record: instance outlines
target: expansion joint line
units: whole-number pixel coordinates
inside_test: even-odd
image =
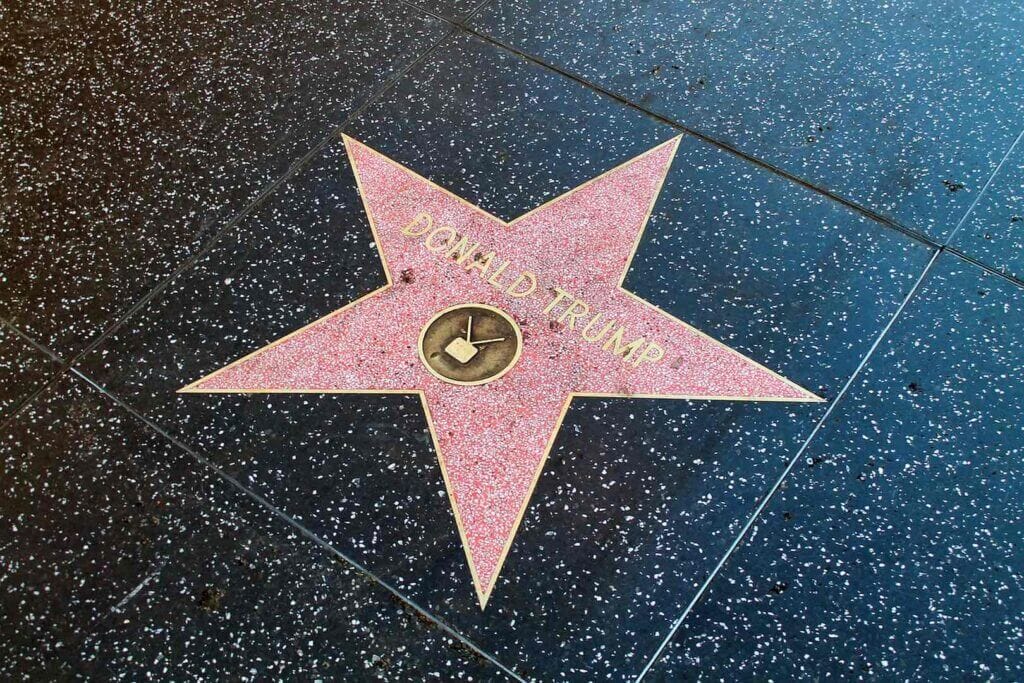
[[[930,259],[908,292],[877,336],[853,372],[769,490],[762,498],[712,570],[702,583],[680,616],[675,620],[666,636],[649,659],[635,681],[640,683],[659,659],[675,636],[683,622],[706,595],[711,585],[721,572],[729,560],[745,539],[768,504],[782,486],[788,476],[840,402],[859,377],[877,349],[907,305],[919,290],[932,268],[957,232],[966,222],[1024,135],[1022,130],[1007,150],[953,230],[943,242],[937,246]]]

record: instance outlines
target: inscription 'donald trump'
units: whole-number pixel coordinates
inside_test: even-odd
[[[501,260],[493,250],[482,251],[481,243],[447,225],[435,226],[434,218],[429,212],[421,211],[402,230],[402,235],[420,240],[428,251],[443,257],[468,274],[474,274],[498,290],[513,298],[539,296],[537,275],[527,270],[516,271],[509,260]],[[554,284],[542,291],[550,292],[551,298],[543,311],[564,330],[576,331],[585,341],[598,345],[610,354],[620,356],[635,367],[643,363],[656,363],[664,357],[664,349],[658,344],[641,336],[634,338],[620,322],[606,318],[601,312],[592,310],[591,305],[562,288]]]

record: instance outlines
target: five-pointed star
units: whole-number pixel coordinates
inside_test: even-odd
[[[185,387],[182,392],[415,393],[421,398],[481,607],[485,606],[572,396],[754,400],[815,401],[819,398],[621,288],[621,284],[680,140],[674,138],[507,223],[347,136],[345,144],[387,278],[387,285]],[[449,383],[429,371],[419,353],[420,331],[438,312],[460,304],[482,304],[506,312],[522,329],[521,357],[507,373],[492,382],[470,386]],[[642,337],[662,350],[637,363],[640,346],[628,354],[608,341],[621,326],[620,343]],[[522,271],[536,275],[537,287],[527,296],[511,296],[508,283]],[[449,250],[462,235],[477,249],[465,260]],[[420,229],[425,214],[436,234],[411,235]],[[488,273],[478,265],[488,252],[494,252]],[[495,278],[498,263],[510,264]]]

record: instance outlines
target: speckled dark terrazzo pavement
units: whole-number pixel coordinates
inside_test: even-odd
[[[990,0],[976,2],[899,0],[882,4],[857,0],[805,4],[707,0],[693,2],[612,0],[497,0],[471,22],[474,28],[591,81],[645,107],[909,227],[939,239],[947,237],[1024,125],[1020,93],[1024,85],[1024,54],[1019,45],[1024,16],[1019,4]]]
[[[35,392],[45,386],[46,381],[51,378],[59,371],[60,365],[50,356],[34,346],[20,334],[16,328],[0,323],[0,371],[5,380],[0,386],[0,421],[13,412]]]
[[[86,11],[33,3],[0,11],[0,178],[0,439],[5,495],[0,498],[0,670],[4,678],[459,680],[557,680],[1020,679],[1023,648],[1021,433],[1022,225],[1021,10],[1001,3],[840,3],[815,8],[741,3],[380,2],[207,4]],[[687,129],[625,284],[637,294],[825,398],[826,404],[577,400],[568,414],[486,611],[477,604],[419,401],[406,396],[178,395],[178,388],[378,287],[385,281],[338,128],[500,217],[510,219]]]
[[[991,179],[989,188],[953,238],[953,246],[990,267],[1014,277],[1019,280],[1024,280],[1024,145],[1019,137],[1017,143],[1007,155],[999,170]]]
[[[318,676],[396,680],[469,680],[490,676],[486,662],[460,642],[444,634],[371,580],[308,541],[246,495],[221,480],[187,453],[144,425],[73,374],[45,394],[5,429],[0,445],[5,475],[4,525],[0,551],[3,561],[0,672],[6,677],[48,678],[70,674],[133,679],[154,675],[206,679],[242,678],[254,675],[309,679]]]
[[[742,548],[680,631],[652,678],[657,680],[773,678],[777,680],[863,677],[884,680],[1019,680],[1024,674],[1020,648],[1024,625],[1024,499],[1020,494],[1024,456],[1022,318],[1008,313],[1024,306],[1024,290],[953,256],[943,255],[841,404],[834,411]]]
[[[126,2],[108,10],[61,3],[23,2],[4,10],[0,35],[2,78],[0,166],[0,221],[0,313],[64,357],[74,354],[201,246],[254,197],[329,134],[397,70],[426,50],[446,30],[439,21],[398,2],[227,2],[209,1],[149,6]]]

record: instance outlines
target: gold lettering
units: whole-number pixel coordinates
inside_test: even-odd
[[[424,234],[433,227],[433,218],[428,212],[418,212],[409,224],[404,227],[401,231],[404,235],[416,237]],[[420,223],[425,224],[423,228],[418,230],[417,227]]]
[[[467,273],[475,269],[480,270],[480,275],[481,279],[486,279],[486,274],[489,267],[496,254],[492,251],[487,253],[481,258],[474,257],[469,266],[465,268]]]
[[[609,320],[597,335],[588,334],[593,326],[603,317],[603,313],[596,313],[581,331],[581,335],[587,342],[598,342],[612,327],[615,324],[615,320]]]
[[[448,256],[455,259],[456,263],[461,266],[479,247],[481,243],[477,242],[471,246],[468,246],[468,236],[463,236],[457,240],[447,253]]]
[[[440,226],[430,233],[424,241],[424,244],[428,250],[434,253],[438,253],[448,248],[452,242],[454,242],[457,235],[455,229],[449,226]],[[432,244],[435,237],[442,233],[448,233],[448,237],[445,242],[438,244]]]
[[[507,259],[501,265],[488,279],[487,282],[499,290],[503,288],[498,281],[498,279],[507,267],[508,267],[510,263]]]
[[[602,348],[607,351],[610,350],[615,355],[622,355],[624,359],[628,361],[631,357],[644,342],[644,338],[640,337],[635,340],[624,345],[622,343],[625,330],[621,325],[604,344]]]
[[[525,271],[505,290],[507,295],[517,298],[521,298],[527,296],[532,293],[536,288],[537,283],[536,278],[530,271]],[[520,291],[516,289],[524,282],[528,283],[527,289]]]
[[[579,318],[585,316],[589,311],[589,305],[577,298],[567,308],[558,319],[559,322],[565,322],[569,329],[575,329],[575,321]]]
[[[649,342],[648,344],[638,356],[632,361],[634,366],[638,366],[642,362],[655,362],[664,357],[664,349],[654,342]]]
[[[431,252],[439,255],[443,253],[467,273],[475,271],[482,280],[513,298],[525,298],[535,293],[538,285],[537,276],[529,271],[523,271],[510,283],[506,285],[512,276],[504,277],[515,266],[507,258],[498,264],[497,252],[480,253],[481,242],[471,243],[469,236],[459,234],[453,227],[445,225],[436,227],[433,216],[428,211],[419,211],[401,231],[403,235],[422,239],[424,246]],[[666,351],[662,346],[641,336],[628,342],[626,327],[601,313],[592,311],[590,305],[562,288],[555,286],[548,289],[554,296],[544,308],[544,313],[580,334],[584,341],[601,345],[602,349],[620,357],[635,367],[645,363],[656,363],[665,357]],[[492,272],[492,265],[497,266]]]
[[[544,309],[544,314],[549,314],[560,301],[564,298],[568,298],[572,296],[568,292],[556,286],[552,288],[557,294],[556,298]]]

